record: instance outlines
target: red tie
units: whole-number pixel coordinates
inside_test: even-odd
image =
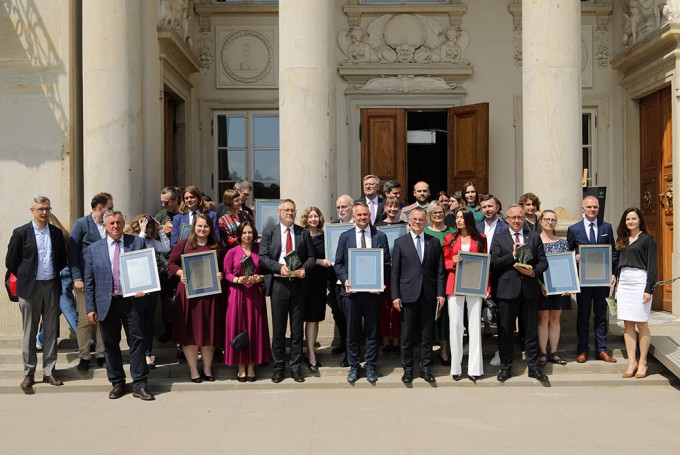
[[[514,233],[515,237],[515,244],[520,244],[519,233]]]
[[[293,249],[292,236],[291,238],[290,228],[287,228],[286,231],[287,235],[286,240],[286,251],[285,249],[286,254],[290,253]]]

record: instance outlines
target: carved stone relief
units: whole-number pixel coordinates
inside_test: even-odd
[[[666,5],[663,6],[662,13],[668,22],[671,22],[680,20],[680,0],[667,0]]]
[[[461,56],[469,44],[470,38],[468,32],[452,27],[445,29],[437,22],[427,16],[406,14],[396,15],[385,14],[372,21],[364,31],[357,22],[350,20],[351,29],[341,31],[338,37],[338,44],[347,58],[343,64],[350,65],[373,63],[383,64],[398,63],[402,64],[409,63],[427,64],[432,63],[449,63],[468,66],[469,62]]]
[[[192,48],[192,39],[189,30],[191,15],[192,17],[193,4],[193,0],[160,0],[159,5],[159,15],[158,26],[171,28]]]
[[[623,0],[623,47],[632,45],[642,37],[659,29],[662,25],[662,11],[664,11],[664,19],[668,18],[671,14],[677,14],[678,8],[677,2],[673,1],[659,0]]]
[[[221,88],[225,87],[268,86],[274,87],[276,83],[276,75],[275,66],[276,58],[273,28],[264,28],[256,29],[252,28],[218,27],[217,38],[220,45],[219,51],[220,63],[217,68],[217,86]]]
[[[371,79],[366,84],[356,85],[357,89],[368,91],[395,91],[407,93],[418,91],[427,91],[450,90],[456,88],[456,83],[448,83],[442,78],[427,77],[423,76],[404,75],[400,75],[396,77],[384,77]]]

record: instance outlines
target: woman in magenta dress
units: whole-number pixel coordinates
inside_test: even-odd
[[[258,234],[252,222],[244,221],[239,226],[235,234],[239,244],[228,251],[224,261],[224,271],[226,280],[230,283],[231,287],[229,294],[226,322],[225,364],[231,366],[238,365],[237,379],[240,382],[254,382],[256,378],[255,365],[269,364],[271,356],[266,307],[263,286],[264,277],[260,274],[258,253],[259,245],[252,243]],[[237,352],[230,345],[231,340],[246,329],[250,340],[245,348]],[[248,256],[253,260],[254,270],[250,273],[245,272],[241,262]]]
[[[185,254],[216,250],[218,254],[218,264],[222,257],[221,250],[216,236],[211,218],[206,213],[201,213],[195,216],[192,230],[188,238],[179,240],[172,251],[168,263],[168,277],[176,276],[180,278],[176,293],[176,300],[174,310],[173,335],[173,341],[181,345],[189,367],[192,382],[199,383],[205,380],[213,383],[212,365],[215,348],[223,346],[224,338],[224,294],[218,294],[188,299],[185,292],[186,278],[181,267],[181,256]],[[203,372],[198,371],[198,355],[200,348],[203,365]],[[217,272],[217,279],[221,282],[223,273]]]

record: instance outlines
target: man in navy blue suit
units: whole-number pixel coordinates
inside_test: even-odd
[[[355,202],[353,209],[354,228],[342,233],[339,238],[334,269],[339,280],[342,284],[342,294],[345,300],[345,311],[347,322],[347,354],[350,371],[347,377],[347,381],[352,384],[358,380],[360,373],[360,343],[362,320],[365,328],[365,370],[367,380],[372,383],[377,382],[378,378],[375,369],[378,356],[379,332],[378,328],[380,304],[383,297],[383,293],[373,292],[351,292],[348,270],[349,248],[383,248],[383,263],[385,284],[389,278],[390,265],[390,256],[387,236],[370,224],[371,218],[370,211],[367,204],[363,202]]]
[[[606,338],[608,326],[607,317],[607,304],[605,300],[611,289],[607,286],[600,287],[582,287],[577,297],[578,310],[577,317],[578,354],[576,359],[578,363],[586,363],[589,349],[589,325],[591,310],[594,314],[594,329],[597,353],[597,358],[605,362],[616,363],[615,359],[606,352]],[[583,220],[569,227],[567,234],[568,249],[578,252],[578,245],[590,245],[594,244],[611,245],[612,251],[612,271],[617,270],[618,253],[615,247],[614,233],[611,224],[604,222],[598,222],[599,202],[595,196],[586,196],[582,202]],[[617,281],[613,274],[611,280],[612,285]]]
[[[122,233],[125,223],[122,212],[113,210],[104,213],[104,221],[107,237],[95,242],[86,249],[84,256],[84,291],[88,318],[92,324],[100,324],[105,348],[107,375],[113,387],[109,395],[110,400],[119,398],[125,394],[125,375],[120,347],[121,326],[125,331],[130,353],[130,370],[133,380],[133,396],[146,401],[154,400],[154,396],[147,387],[148,368],[143,343],[143,324],[142,315],[136,310],[134,299],[146,295],[140,291],[133,297],[124,298],[122,294],[120,262],[120,253],[139,250],[146,248],[142,238]]]

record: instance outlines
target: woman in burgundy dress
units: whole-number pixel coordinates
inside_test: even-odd
[[[185,292],[186,278],[181,267],[181,255],[186,254],[216,250],[218,255],[218,265],[222,258],[221,250],[216,236],[211,218],[207,214],[201,213],[195,216],[193,228],[188,238],[179,240],[171,252],[168,264],[168,277],[176,276],[180,278],[176,293],[176,300],[174,309],[173,340],[181,345],[190,369],[192,382],[199,383],[205,380],[213,383],[212,364],[216,347],[221,347],[224,341],[224,294],[218,294],[188,299]],[[198,355],[200,348],[203,365],[203,372],[198,371]],[[217,278],[221,283],[222,273],[218,271]]]
[[[271,357],[270,342],[263,284],[264,277],[260,274],[258,253],[259,245],[252,243],[258,234],[252,222],[244,221],[239,226],[235,234],[239,244],[227,252],[224,261],[224,271],[226,280],[231,284],[228,301],[228,307],[226,317],[226,333],[225,364],[231,366],[238,365],[237,379],[240,382],[254,382],[256,377],[255,372],[255,365],[268,364]],[[231,340],[246,329],[250,341],[245,348],[237,352],[230,345]],[[248,258],[252,259],[252,264]]]

